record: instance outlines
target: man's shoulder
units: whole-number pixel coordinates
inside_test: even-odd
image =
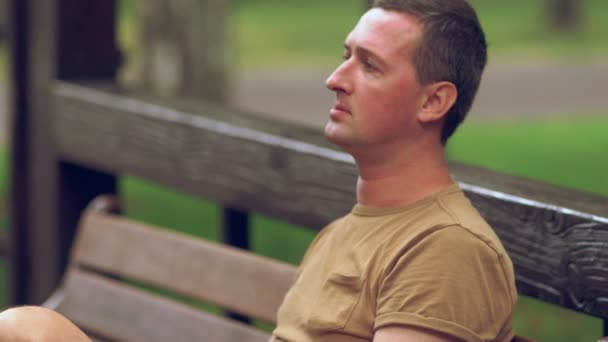
[[[474,237],[483,241],[493,248],[497,248],[504,252],[502,245],[499,238],[496,234],[494,230],[468,198],[462,191],[458,191],[441,196],[437,198],[438,206],[450,217],[451,225],[460,227],[471,234]]]
[[[424,253],[443,255],[447,251],[454,253],[458,250],[465,255],[472,255],[476,254],[485,258],[492,259],[505,268],[512,267],[509,257],[497,234],[461,190],[457,188],[434,197],[433,201],[417,212],[394,222],[392,238],[388,244],[392,245],[393,257],[397,259],[423,245]]]

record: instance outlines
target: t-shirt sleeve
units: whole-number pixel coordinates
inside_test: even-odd
[[[476,341],[495,340],[510,322],[515,299],[511,290],[512,286],[509,282],[504,257],[486,241],[460,226],[451,226],[437,230],[423,238],[414,246],[405,250],[384,273],[384,277],[380,280],[377,301],[376,318],[374,324],[375,330],[392,325],[406,326],[440,332],[465,341]]]

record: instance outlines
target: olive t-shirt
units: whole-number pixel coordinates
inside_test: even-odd
[[[355,205],[351,212],[323,229],[311,244],[298,270],[294,284],[287,294],[278,312],[277,326],[273,333],[274,340],[303,342],[310,341],[371,341],[376,330],[388,326],[400,326],[437,331],[464,341],[510,341],[513,336],[511,315],[517,299],[512,264],[499,239],[455,183],[441,192],[402,208],[377,208]]]

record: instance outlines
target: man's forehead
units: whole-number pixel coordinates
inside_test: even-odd
[[[346,40],[348,46],[350,42],[363,46],[367,48],[382,47],[386,48],[388,43],[392,47],[397,48],[401,46],[411,45],[411,43],[418,40],[422,32],[422,28],[420,23],[415,17],[394,11],[389,11],[379,8],[372,8],[363,15],[355,27],[350,33]]]

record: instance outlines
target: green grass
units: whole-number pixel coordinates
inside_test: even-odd
[[[178,231],[214,241],[219,240],[219,219],[218,214],[219,208],[214,203],[197,198],[162,187],[157,186],[143,180],[131,177],[122,177],[120,183],[120,191],[125,211],[129,217],[163,227],[170,227]]]
[[[598,341],[602,336],[602,320],[567,310],[557,306],[548,304],[531,298],[520,296],[514,315],[514,329],[518,335],[527,337],[535,341],[567,342],[576,341]]]
[[[514,174],[542,180],[547,182],[597,193],[608,195],[608,126],[606,119],[597,118],[600,115],[589,115],[596,118],[580,119],[505,121],[488,123],[464,124],[455,135],[447,150],[451,158]],[[577,115],[571,115],[572,118],[577,118]]]

